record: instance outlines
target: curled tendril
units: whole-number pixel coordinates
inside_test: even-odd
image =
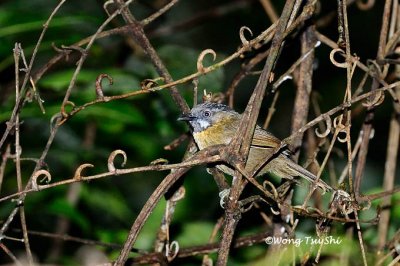
[[[166,245],[166,255],[168,262],[171,262],[177,255],[179,251],[179,243],[177,241],[173,241],[168,245]]]
[[[326,132],[320,133],[317,127],[315,130],[315,134],[320,138],[324,138],[328,136],[331,131],[332,127],[332,121],[329,115],[324,114],[323,116],[324,120],[325,122],[326,120],[326,125],[327,127],[325,131]]]
[[[359,9],[364,11],[370,9],[374,6],[375,2],[375,0],[367,0],[364,4],[363,0],[357,0],[356,2],[357,6]]]
[[[314,207],[310,206],[308,206],[306,207],[307,213],[315,213],[319,215],[320,216],[324,216],[324,213],[318,209]]]
[[[304,207],[300,205],[295,205],[291,208],[296,211],[301,211],[303,213],[307,214],[309,213],[307,209],[304,209]]]
[[[375,130],[376,129],[372,128],[370,134],[369,139],[373,139],[375,134]]]
[[[250,202],[248,207],[241,206],[240,211],[241,213],[245,213],[249,211],[255,206],[255,202]]]
[[[66,112],[65,109],[66,106],[69,105],[73,108],[71,109],[74,109],[76,105],[71,101],[66,101],[65,104],[64,103],[61,107],[61,111],[60,112],[63,118],[65,119],[69,117],[69,113]]]
[[[54,132],[53,131],[57,123],[57,120],[62,118],[62,117],[61,113],[57,113],[55,114],[51,117],[50,124],[50,132]]]
[[[91,164],[83,164],[79,166],[76,170],[74,174],[74,175],[73,179],[79,181],[83,179],[83,176],[81,174],[84,169],[88,168],[92,168],[95,166]]]
[[[193,106],[196,106],[197,105],[198,97],[198,90],[199,80],[198,78],[194,78],[192,81],[193,87]]]
[[[159,85],[158,81],[164,81],[164,78],[162,77],[158,77],[154,79],[147,79],[143,80],[140,84],[142,90],[150,90],[155,87]]]
[[[205,88],[203,92],[203,96],[202,98],[203,102],[211,102],[212,100],[212,94],[211,92],[207,92]]]
[[[342,143],[345,143],[347,141],[347,137],[348,133],[345,126],[342,123],[343,115],[338,115],[340,116],[335,117],[333,121],[333,124],[334,128],[338,130],[338,135],[337,140]],[[340,133],[344,133],[346,135],[343,138],[339,137]]]
[[[346,130],[340,130],[338,135],[337,140],[342,143],[346,143],[347,141],[347,135],[348,135]],[[344,133],[345,135],[342,137],[340,137],[340,133]]]
[[[273,84],[273,90],[275,91],[284,81],[293,79],[293,76],[289,74],[282,76]]]
[[[109,85],[111,85],[113,84],[113,80],[112,77],[107,74],[101,74],[96,78],[95,89],[97,97],[98,98],[104,98],[104,95],[102,85],[102,80],[105,78],[107,78],[109,82]]]
[[[343,117],[344,116],[340,115],[336,117],[335,117],[333,121],[333,124],[334,128],[340,127],[344,127],[342,123],[342,119]]]
[[[373,60],[369,59],[367,60],[367,64],[371,72],[374,76],[381,77],[386,76],[386,74],[382,73],[381,67],[380,64],[378,64],[377,60]]]
[[[123,167],[124,167],[127,161],[127,157],[126,153],[122,150],[118,149],[118,150],[113,151],[110,155],[108,159],[108,168],[109,172],[117,172],[117,170],[114,165],[114,161],[116,156],[118,155],[122,155],[123,157],[123,161],[121,165]]]
[[[274,210],[272,206],[270,208],[271,212],[275,215],[279,215],[280,214],[280,210]]]
[[[249,32],[251,37],[252,35],[253,37],[253,34],[250,28],[246,26],[242,26],[240,29],[239,36],[241,41],[243,45],[244,46],[248,46],[249,44],[249,42],[244,35],[245,31]]]
[[[360,209],[364,210],[369,210],[371,206],[371,204],[372,204],[370,199],[366,198],[364,202],[362,202],[367,204]]]
[[[70,113],[67,113],[65,110],[65,106],[68,105],[72,106],[72,110],[74,110],[75,106],[75,104],[74,103],[70,101],[66,101],[61,107],[61,112],[60,110],[61,117],[60,122],[59,120],[58,125],[61,125],[66,122],[69,117],[70,117]]]
[[[152,165],[161,165],[168,164],[169,161],[167,159],[163,158],[159,158],[159,159],[154,160],[149,164]]]
[[[186,191],[184,187],[182,185],[173,195],[169,200],[172,202],[176,202],[184,198],[186,193]]]
[[[230,193],[230,189],[225,189],[219,192],[220,201],[220,205],[223,210],[225,207],[225,201],[226,197],[228,197]]]
[[[214,50],[210,49],[205,49],[207,50],[202,51],[199,56],[197,60],[197,68],[198,72],[202,72],[201,73],[205,72],[205,69],[203,65],[203,61],[206,55],[209,54],[213,55],[213,61],[215,61],[216,57],[216,52]]]
[[[330,207],[332,207],[340,209],[342,212],[342,213],[347,215],[353,212],[354,210],[354,205],[352,200],[350,194],[343,190],[339,189],[334,193],[332,203],[331,201]]]
[[[46,181],[46,183],[49,183],[51,180],[51,174],[46,170],[39,170],[35,172],[32,177],[32,187],[35,191],[39,191],[41,189],[41,185],[38,184],[37,180],[39,176],[44,175],[44,177],[39,181],[41,182]]]
[[[278,193],[275,187],[270,181],[266,180],[263,182],[263,186],[266,190],[267,188],[267,184],[271,189],[273,194],[276,199],[279,197],[278,194]]]
[[[385,99],[385,95],[382,91],[378,91],[375,95],[376,96],[372,99],[367,100],[366,102],[362,103],[363,106],[369,108],[373,107],[378,106],[383,103],[384,99]]]
[[[62,45],[61,44],[61,48],[67,50],[73,51],[77,51],[77,52],[81,53],[82,56],[87,56],[88,54],[87,50],[79,46],[75,45],[68,46]]]
[[[397,254],[400,254],[400,243],[397,241],[399,240],[397,240],[394,245],[394,247],[393,247]]]
[[[113,0],[109,0],[107,1],[103,4],[103,8],[109,17],[111,15],[107,8],[110,4],[114,4],[114,1]]]
[[[338,52],[342,53],[343,55],[344,53],[344,51],[343,50],[339,48],[337,48],[333,49],[330,53],[330,56],[329,57],[332,63],[333,64],[338,67],[341,68],[346,68],[348,67],[348,63],[347,62],[341,63],[340,63],[334,59],[334,55]]]

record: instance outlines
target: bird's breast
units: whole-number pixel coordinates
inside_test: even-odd
[[[199,132],[194,132],[193,135],[194,139],[200,150],[208,147],[211,146],[223,144],[229,144],[232,139],[232,138],[236,132],[236,129],[234,128],[227,127],[225,123],[221,123],[216,125],[211,126],[204,130]]]

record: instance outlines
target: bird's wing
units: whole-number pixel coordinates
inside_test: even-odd
[[[280,145],[280,140],[276,137],[270,133],[261,128],[262,127],[257,126],[254,133],[253,139],[251,145],[255,147],[262,148],[275,148]]]

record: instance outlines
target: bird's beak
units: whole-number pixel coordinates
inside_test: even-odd
[[[185,113],[183,114],[180,116],[179,116],[177,120],[180,121],[190,121],[194,119],[194,117],[189,113]]]

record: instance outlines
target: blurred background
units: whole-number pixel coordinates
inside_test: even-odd
[[[73,177],[76,167],[84,163],[92,163],[96,168],[85,170],[85,175],[107,172],[107,157],[114,149],[123,149],[128,155],[127,168],[147,165],[155,159],[164,158],[173,163],[180,162],[185,151],[187,142],[169,152],[163,148],[189,129],[186,125],[175,120],[181,114],[166,90],[88,107],[70,119],[60,129],[45,161],[54,182]],[[105,178],[89,182],[56,187],[28,195],[25,204],[27,226],[30,231],[63,234],[109,243],[123,244],[135,218],[152,192],[168,172],[146,172]],[[145,32],[175,80],[196,72],[196,60],[202,50],[210,48],[217,52],[217,62],[235,52],[240,45],[239,30],[242,26],[250,27],[255,37],[272,24],[259,0],[221,1],[184,1],[180,0],[171,10],[144,28]],[[117,95],[140,89],[141,80],[159,77],[150,61],[143,52],[126,34],[115,34],[96,40],[80,72],[70,98],[78,106],[95,99],[95,79],[104,72],[113,78],[114,85],[103,84],[105,95]],[[15,83],[13,49],[16,42],[20,43],[28,62],[44,24],[58,1],[42,0],[11,0],[0,2],[0,113],[1,131],[5,129],[15,103]],[[21,135],[22,157],[22,176],[25,185],[36,164],[28,158],[38,158],[43,150],[50,133],[50,119],[60,111],[60,105],[75,69],[79,53],[73,51],[66,60],[62,60],[46,72],[35,85],[43,100],[44,114],[35,100],[26,103],[21,113]],[[186,174],[184,181],[186,196],[177,206],[170,233],[172,238],[185,247],[207,243],[216,220],[224,214],[219,204],[218,187],[204,167],[195,167]],[[34,74],[58,53],[54,47],[69,46],[93,34],[106,18],[102,1],[87,0],[83,1],[67,1],[53,19],[39,49],[33,68]],[[98,254],[100,261],[115,259],[119,252],[118,248],[94,246],[32,234],[30,238],[32,251],[38,262],[71,265],[85,264],[89,253]],[[378,1],[371,9],[361,12],[354,3],[348,7],[351,45],[352,50],[363,62],[376,57],[384,1]],[[322,44],[316,50],[313,82],[314,94],[323,113],[342,102],[346,84],[346,70],[335,68],[329,60],[330,48]],[[375,135],[370,144],[362,188],[364,194],[381,191],[386,151],[389,121],[393,110],[391,100],[386,100],[377,110],[374,122]],[[280,88],[280,94],[269,130],[282,139],[289,136],[295,89],[292,81],[286,81]],[[242,58],[199,78],[199,92],[224,92],[243,63],[254,55],[250,52]],[[318,31],[337,41],[336,1],[322,1],[318,6],[318,14],[312,19],[318,26]],[[135,247],[140,249],[151,250],[165,207],[165,200],[159,204],[142,231]],[[282,75],[300,55],[299,35],[294,34],[286,43],[275,72]],[[232,252],[233,265],[245,265],[250,262],[261,264],[266,245],[261,244]],[[234,107],[239,112],[243,111],[257,80],[258,75],[248,75],[238,86],[235,93]],[[142,20],[157,11],[168,2],[163,0],[147,1],[137,0],[130,8],[137,19]],[[239,225],[238,236],[262,231],[264,224],[257,211],[250,211]],[[1,198],[17,191],[14,163],[10,159],[4,169],[1,187]],[[352,121],[352,139],[354,144],[365,116],[365,108],[359,105],[354,107]],[[338,143],[332,158],[338,176],[346,162],[346,145]],[[5,245],[19,258],[24,255],[24,245],[18,241],[4,240]],[[315,221],[305,218],[297,229],[300,235],[312,235]],[[191,107],[193,103],[193,83],[177,86]],[[400,207],[393,207],[389,232],[393,234],[399,227]],[[377,227],[365,226],[364,235],[368,245],[376,244]],[[0,202],[0,219],[4,221],[16,204],[11,201]],[[7,236],[21,238],[19,218],[12,222]],[[374,218],[379,201],[374,201],[370,210],[361,214],[364,219]],[[177,261],[180,265],[200,265],[201,256]],[[263,104],[260,116],[260,125],[264,120],[272,99],[266,98]],[[122,18],[118,17],[105,29],[110,29],[124,25]],[[271,1],[279,15],[285,1]],[[353,80],[354,88],[360,82],[363,72],[356,71]],[[305,191],[300,186],[294,197],[304,197]],[[0,251],[0,261],[11,262],[10,258]],[[310,110],[309,121],[317,115]],[[208,55],[205,65],[213,64]],[[399,204],[399,194],[392,199]],[[300,162],[307,161],[302,152]],[[369,91],[370,80],[363,90]],[[14,149],[13,141],[10,137],[10,148]],[[399,170],[395,179],[399,185]],[[327,171],[322,178],[329,180]],[[263,69],[261,64],[253,70]],[[339,236],[343,231],[337,229]]]

